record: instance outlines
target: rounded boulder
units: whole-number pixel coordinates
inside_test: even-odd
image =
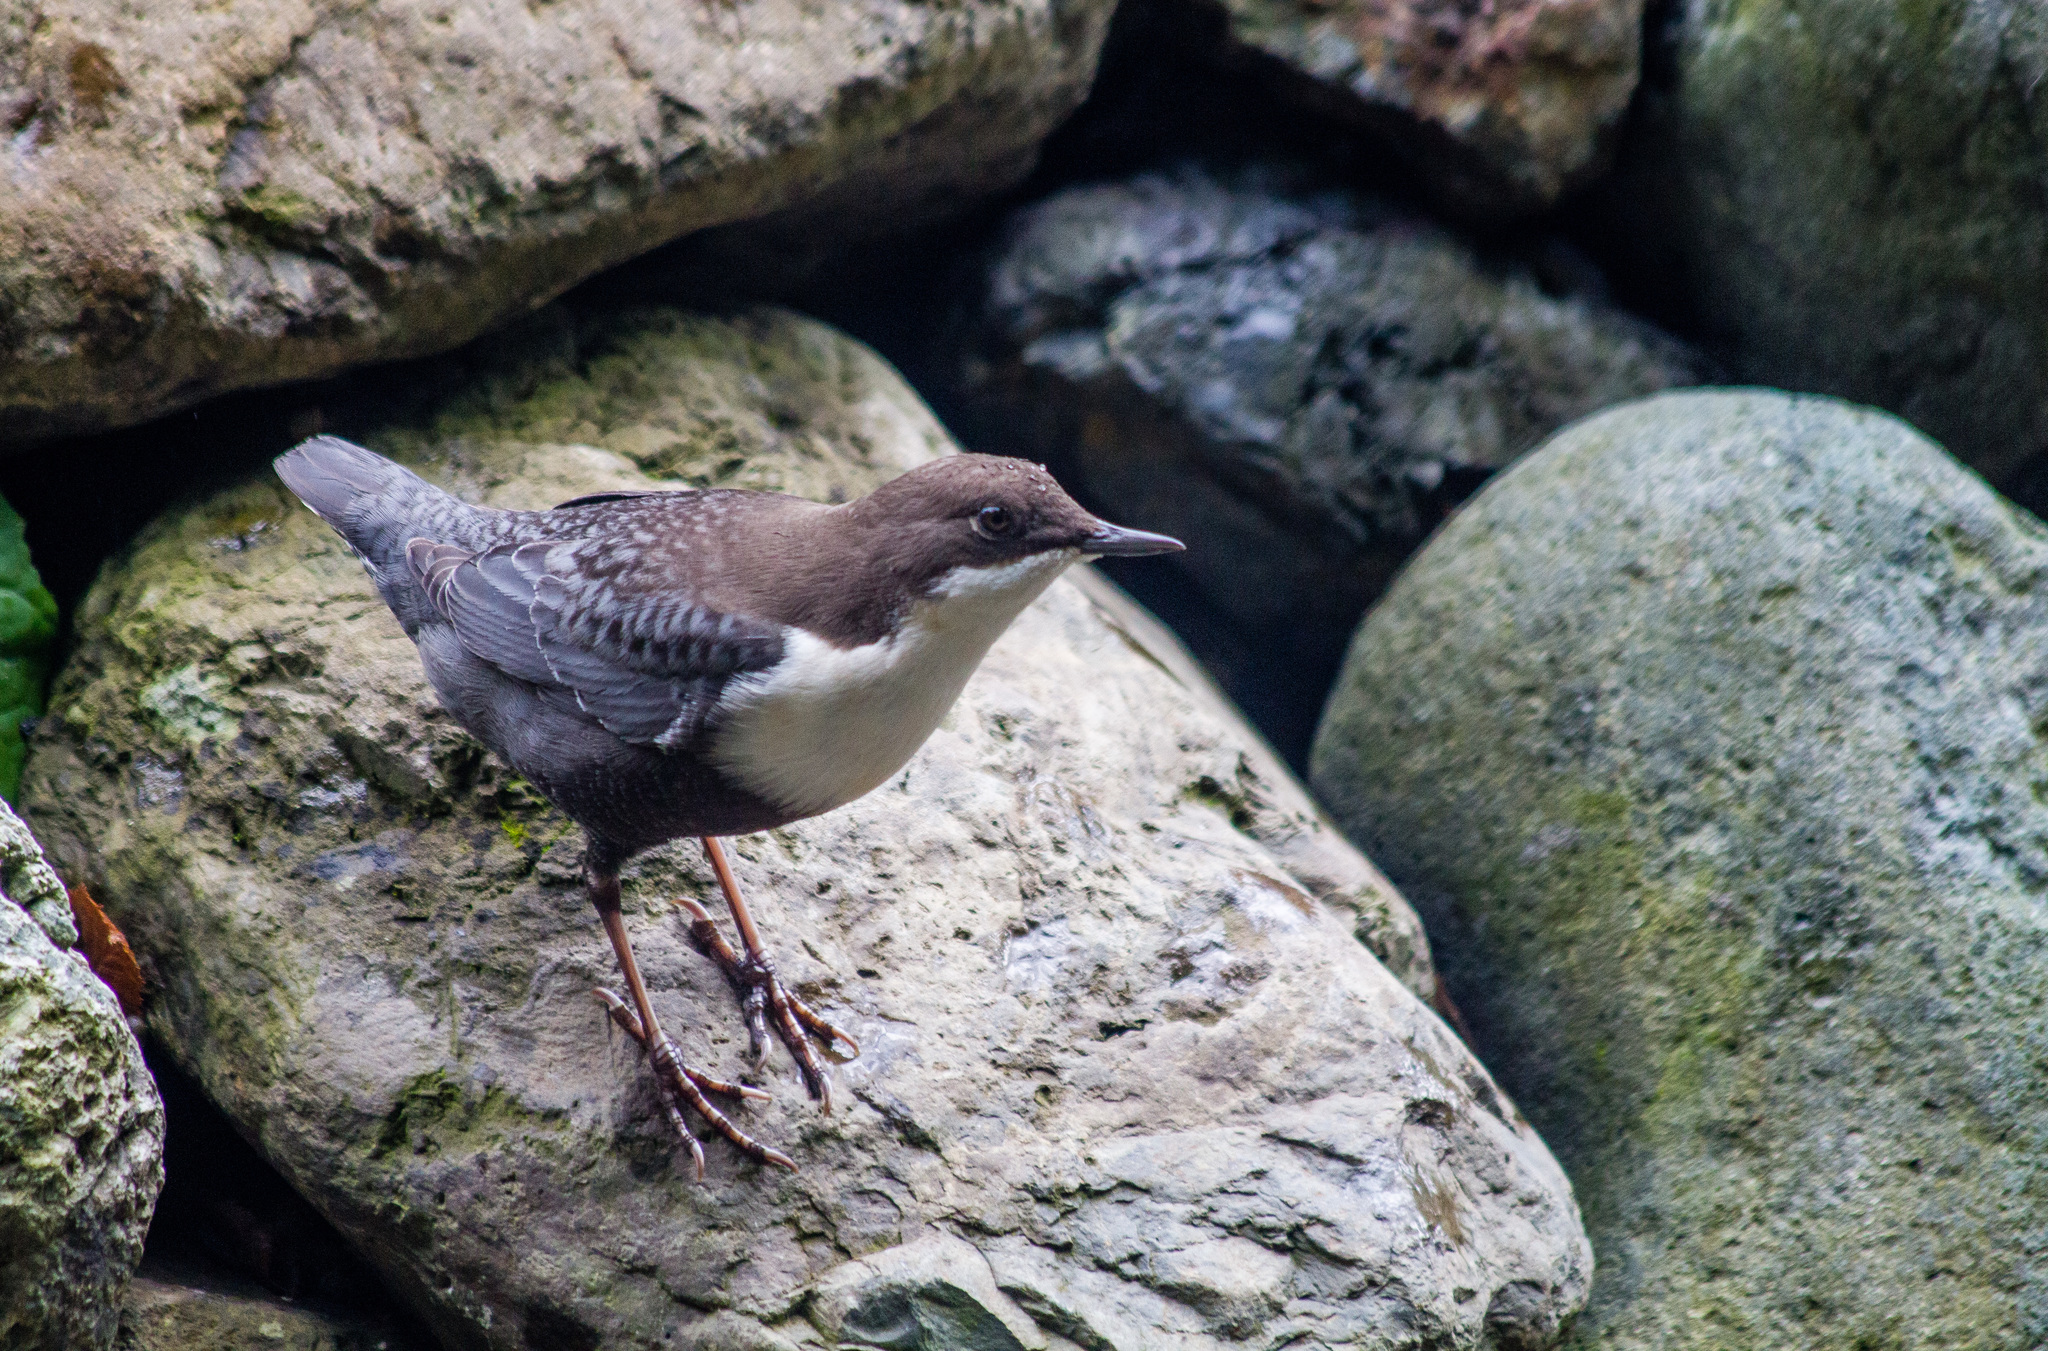
[[[1761,389],[1660,394],[1577,423],[1508,471],[1443,528],[1361,628],[1318,736],[1312,779],[1343,824],[1418,904],[1483,1053],[1555,1148],[1579,1186],[1601,1272],[1575,1344],[1608,1348],[2028,1348],[2048,1334],[2048,1204],[2040,1163],[2048,1137],[2042,993],[2048,974],[2048,532],[1909,426],[1870,409]]]

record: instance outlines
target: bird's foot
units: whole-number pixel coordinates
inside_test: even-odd
[[[734,1146],[752,1158],[796,1171],[797,1165],[789,1156],[766,1146],[739,1128],[705,1095],[714,1094],[743,1099],[770,1100],[770,1095],[750,1086],[722,1081],[700,1072],[684,1062],[674,1041],[664,1032],[657,1033],[652,1045],[631,1007],[615,992],[601,987],[594,992],[616,1023],[647,1050],[665,1114],[691,1153],[696,1176],[701,1181],[706,1161],[701,1144],[689,1129],[683,1112],[686,1106],[693,1109]]]
[[[860,1053],[859,1043],[784,988],[766,951],[755,951],[742,956],[725,941],[709,911],[693,900],[681,897],[677,903],[691,914],[690,939],[698,951],[718,964],[739,999],[749,1032],[751,1057],[756,1070],[765,1063],[769,1027],[795,1058],[809,1095],[829,1114],[831,1110],[831,1085],[811,1037],[829,1047],[839,1043],[854,1057]]]

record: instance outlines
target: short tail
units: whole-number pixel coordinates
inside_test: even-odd
[[[494,514],[464,503],[381,455],[337,437],[317,435],[278,457],[273,466],[286,486],[339,533],[365,562],[385,599],[411,630],[417,589],[405,559],[407,544],[417,537],[468,545],[479,520]]]
[[[273,466],[281,479],[306,505],[346,536],[367,509],[385,501],[399,501],[421,490],[438,493],[416,475],[384,457],[341,438],[323,435],[308,439],[276,459]]]

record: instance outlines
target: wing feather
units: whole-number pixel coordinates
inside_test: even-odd
[[[620,546],[600,538],[497,547],[474,554],[428,540],[412,540],[407,557],[434,607],[447,618],[465,648],[521,680],[570,692],[581,709],[620,739],[672,751],[689,747],[730,679],[772,666],[783,654],[781,625],[717,612],[679,592],[621,584]]]

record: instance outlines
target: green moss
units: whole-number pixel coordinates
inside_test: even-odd
[[[840,500],[869,491],[880,479],[865,454],[863,398],[890,395],[893,377],[872,353],[784,311],[763,309],[729,320],[665,310],[628,314],[595,331],[541,335],[476,381],[421,427],[391,429],[376,439],[378,447],[401,458],[426,454],[436,445],[465,441],[595,445],[625,455],[650,474],[698,486],[745,487]]]
[[[493,1084],[478,1094],[452,1078],[439,1066],[408,1081],[388,1113],[372,1147],[370,1158],[381,1159],[406,1150],[419,1154],[470,1152],[518,1132],[540,1127],[553,1131],[557,1124],[550,1115],[530,1112]]]
[[[1254,804],[1249,794],[1208,775],[1204,775],[1183,789],[1182,798],[1209,807],[1227,818],[1235,829],[1249,832],[1256,823]]]
[[[235,199],[235,212],[261,231],[267,233],[298,234],[315,229],[326,220],[328,213],[316,203],[293,190],[264,182],[246,190]]]

